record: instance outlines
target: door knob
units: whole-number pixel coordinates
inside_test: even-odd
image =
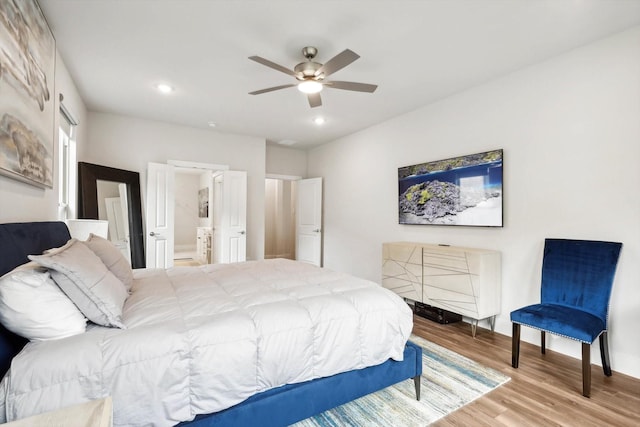
[[[244,235],[246,233],[243,229],[243,231],[239,231],[239,234]]]
[[[148,234],[153,237],[155,236],[160,237],[160,234],[158,233],[156,233],[152,231]]]
[[[319,229],[314,229],[313,232],[318,233],[322,230]]]

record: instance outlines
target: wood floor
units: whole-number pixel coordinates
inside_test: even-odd
[[[511,368],[511,338],[479,327],[475,339],[471,337],[471,325],[463,322],[447,325],[441,325],[414,315],[414,333],[422,337],[503,373],[511,378],[509,382],[433,424],[439,426],[588,426],[640,426],[640,380],[614,371],[612,377],[605,377],[600,366],[592,364],[591,398],[582,397],[581,361],[549,350],[543,356],[538,346],[522,342],[519,369]]]

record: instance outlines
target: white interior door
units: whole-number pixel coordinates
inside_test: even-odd
[[[173,165],[154,163],[149,163],[147,172],[146,237],[146,268],[168,268],[173,266],[174,238],[174,214],[175,204],[174,200],[175,170]]]
[[[322,178],[312,178],[297,181],[296,238],[296,260],[307,262],[318,266],[322,266]]]
[[[124,234],[124,242],[126,246],[124,250],[127,255],[125,256],[131,264],[131,256],[130,233],[129,212],[127,194],[127,185],[121,182],[118,186],[120,199],[120,204],[123,224]]]
[[[241,262],[246,260],[246,219],[247,197],[247,177],[245,171],[224,171],[214,175],[213,194],[213,258],[215,263],[222,263]]]
[[[122,215],[121,198],[119,197],[114,197],[112,198],[105,198],[107,219],[109,223],[109,239],[120,251],[127,260],[131,263],[130,249],[128,242],[128,224],[124,222]]]

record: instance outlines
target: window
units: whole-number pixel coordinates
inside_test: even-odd
[[[76,152],[75,129],[78,124],[63,104],[60,104],[59,152],[59,163],[58,168],[59,174],[58,219],[63,220],[76,217],[76,211],[77,178],[76,167]]]

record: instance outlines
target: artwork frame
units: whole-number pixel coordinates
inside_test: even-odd
[[[198,194],[198,214],[199,218],[209,218],[209,187],[202,188],[204,189],[199,189]]]
[[[56,43],[53,34],[39,5],[36,0],[3,0],[0,4],[0,82],[0,174],[42,188],[53,188],[55,125],[55,79]]]
[[[451,225],[489,227],[503,227],[503,149],[489,151],[417,164],[398,168],[398,212],[399,224]]]

